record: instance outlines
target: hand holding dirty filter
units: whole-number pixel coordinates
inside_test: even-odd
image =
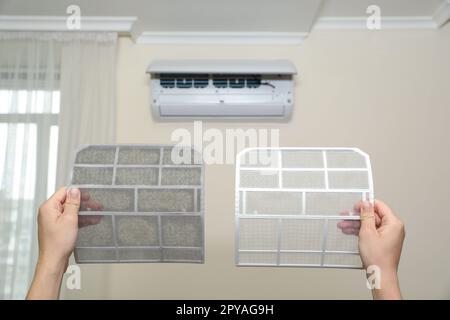
[[[80,205],[80,191],[77,189],[68,189],[64,187],[60,189],[39,208],[38,219],[39,256],[32,284],[28,293],[27,299],[57,299],[59,295],[61,281],[68,264],[69,258],[74,248],[78,230],[78,209]]]
[[[203,180],[203,165],[194,163],[194,150],[190,148],[175,148],[171,146],[117,146],[90,146],[79,151],[76,158],[71,182],[81,189],[82,201],[80,209],[80,228],[75,251],[75,255],[77,263],[115,262],[203,262],[203,211],[202,202]]]

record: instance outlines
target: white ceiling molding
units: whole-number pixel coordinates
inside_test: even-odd
[[[386,29],[437,29],[437,24],[432,17],[381,17],[381,30]],[[325,17],[319,19],[313,27],[313,29],[317,29],[321,30],[326,29],[367,29],[367,17]]]
[[[207,44],[230,45],[300,45],[306,37],[308,33],[300,32],[144,32],[136,38],[136,43],[141,44]]]
[[[433,16],[433,19],[438,27],[442,27],[444,24],[450,20],[450,0],[446,0],[436,11]]]
[[[121,34],[130,34],[134,23],[138,19],[135,17],[85,17],[81,16],[80,30],[70,30],[67,26],[67,20],[69,16],[0,16],[0,31],[102,31],[117,32]]]
[[[393,16],[381,17],[381,29],[436,29],[441,27],[450,21],[450,0],[443,0],[443,3],[438,8],[432,16],[425,16],[395,17]],[[318,20],[313,27],[313,29],[367,29],[367,17],[323,17]]]

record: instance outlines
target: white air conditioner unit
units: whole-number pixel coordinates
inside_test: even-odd
[[[288,118],[291,114],[294,101],[293,88],[293,77],[297,72],[295,67],[291,62],[284,60],[155,60],[149,66],[146,72],[151,74],[151,97],[153,113],[156,118],[182,118],[186,117],[201,118],[227,117],[232,118]]]

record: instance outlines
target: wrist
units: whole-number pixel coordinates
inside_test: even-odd
[[[374,299],[387,300],[393,300],[402,299],[399,284],[397,272],[396,268],[386,268],[381,270],[381,279],[379,288],[374,288],[372,291]]]
[[[27,295],[27,299],[58,299],[62,280],[67,264],[67,259],[56,259],[53,257],[40,254],[36,267],[36,269],[32,284]]]
[[[56,277],[61,277],[65,272],[66,268],[68,264],[68,259],[62,258],[57,258],[50,256],[45,255],[40,253],[38,260],[36,268],[36,273],[47,276]]]

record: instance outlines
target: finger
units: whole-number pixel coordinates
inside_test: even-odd
[[[375,231],[376,230],[375,219],[374,208],[371,202],[367,201],[364,201],[361,206],[360,212],[360,216],[361,226],[360,231],[374,230]]]
[[[360,221],[358,220],[346,220],[338,222],[337,226],[342,229],[349,228],[359,229],[360,227]]]
[[[348,235],[356,235],[359,233],[360,225],[360,221],[358,220],[342,220],[337,223],[337,227],[340,229],[343,234]],[[355,212],[357,212],[354,207],[353,210],[354,211],[340,212],[339,215],[344,216],[354,215]]]
[[[76,188],[69,188],[67,192],[66,200],[64,203],[64,215],[78,215],[78,213],[80,205],[80,200],[81,196],[80,194],[80,190]]]
[[[99,224],[102,218],[102,216],[79,216],[78,224],[79,228],[82,228],[87,226]]]
[[[392,211],[387,204],[380,200],[375,200],[374,205],[375,211],[379,214],[381,218],[388,217],[395,217],[394,213]]]
[[[88,201],[90,199],[90,195],[89,193],[85,191],[81,191],[81,201]]]
[[[61,211],[62,207],[62,204],[65,202],[66,198],[66,187],[62,187],[56,191],[47,201],[47,203],[49,203],[53,206],[60,211]]]
[[[385,224],[390,222],[397,218],[389,207],[383,202],[379,200],[375,200],[374,204],[374,208],[378,215],[380,216],[381,220],[381,224]]]
[[[353,229],[355,230],[359,230],[360,229],[360,225],[358,223],[358,225],[350,223],[342,223],[342,222],[337,224],[337,228],[341,230],[341,231]]]
[[[339,221],[336,226],[344,235],[358,235],[360,227],[360,221],[356,220],[346,220],[342,221]]]
[[[359,229],[351,228],[345,228],[347,229],[342,229],[342,233],[348,235],[358,235],[359,233]]]
[[[103,208],[102,204],[98,202],[91,200],[87,201],[82,201],[80,206],[80,210],[85,211],[101,211]]]
[[[360,215],[362,205],[364,201],[359,201],[354,207],[355,212],[357,212],[357,215]],[[374,214],[375,223],[376,227],[379,227],[381,224],[381,218],[374,209],[375,216]]]
[[[378,228],[381,226],[381,222],[382,220],[380,216],[376,210],[375,209],[374,207],[375,221],[376,227]]]
[[[63,212],[63,204],[66,198],[66,189],[67,188],[63,187],[59,189],[51,196],[51,197],[40,206],[39,211],[40,215],[44,214],[52,214],[57,216]],[[47,208],[43,210],[40,210],[44,208]]]

